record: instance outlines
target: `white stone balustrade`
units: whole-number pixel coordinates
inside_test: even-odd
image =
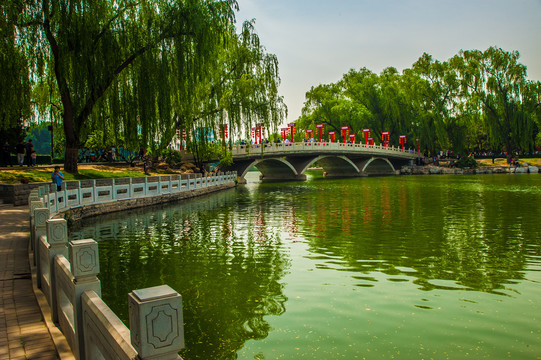
[[[138,352],[141,359],[151,359],[158,358],[162,360],[172,360],[179,359],[178,353],[184,346],[184,338],[182,304],[182,297],[170,287],[165,285],[139,290],[132,291],[129,295],[129,312],[131,332],[131,340],[132,344]]]
[[[294,143],[275,143],[263,144],[241,145],[234,145],[231,151],[233,158],[238,158],[247,155],[262,154],[260,153],[271,154],[281,154],[286,155],[289,153],[300,153],[307,152],[312,154],[315,152],[336,152],[343,153],[345,148],[352,153],[383,155],[387,155],[398,156],[410,159],[414,159],[418,154],[414,151],[393,146],[358,144],[332,142],[296,142]]]
[[[165,195],[221,185],[236,180],[236,172],[223,173],[211,174],[205,177],[199,174],[157,176],[148,177],[74,181],[64,182],[61,191],[56,191],[56,186],[45,185],[38,190],[44,204],[38,207],[48,207],[52,216],[64,211],[82,206],[147,197]]]
[[[31,242],[34,247],[34,260],[36,264],[38,286],[42,289],[51,309],[51,317],[63,333],[77,359],[155,359],[180,359],[178,353],[184,346],[182,297],[167,285],[146,289],[136,290],[129,294],[129,304],[131,333],[101,299],[101,285],[97,276],[99,272],[99,259],[98,244],[92,239],[76,240],[68,243],[67,221],[63,219],[49,219],[58,213],[84,205],[120,201],[132,198],[163,195],[225,184],[236,180],[236,173],[223,174],[180,176],[165,176],[109,180],[99,180],[63,183],[61,191],[56,191],[56,186],[48,184],[32,191],[29,197],[31,222]]]
[[[34,215],[33,220],[31,226],[31,248],[33,251],[33,258],[34,264],[38,269],[39,267],[38,244],[38,239],[42,236],[46,236],[46,229],[47,221],[49,218],[50,213],[49,209],[45,208],[36,208],[34,211]],[[38,286],[41,286],[41,281],[40,277],[37,278]]]
[[[60,255],[67,256],[68,250],[66,246],[68,241],[67,236],[67,222],[63,219],[52,219],[47,221],[46,230],[48,236],[41,236],[39,240],[39,268],[37,268],[37,275],[41,280],[40,282],[41,288],[46,297],[51,309],[52,321],[57,322],[58,320],[56,297],[56,280],[54,272],[54,259],[56,255]]]

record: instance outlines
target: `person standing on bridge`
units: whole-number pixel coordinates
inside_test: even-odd
[[[57,186],[57,191],[61,191],[61,185],[64,179],[63,175],[60,171],[60,166],[55,166],[54,171],[51,176],[52,182],[56,184]]]

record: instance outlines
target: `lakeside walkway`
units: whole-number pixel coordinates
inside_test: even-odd
[[[46,325],[42,318],[42,314],[33,290],[32,277],[29,261],[28,244],[30,236],[28,206],[16,206],[10,205],[0,205],[0,359],[37,359],[44,360],[59,358],[53,341]]]

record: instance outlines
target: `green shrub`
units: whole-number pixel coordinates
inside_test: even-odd
[[[41,164],[51,164],[51,156],[49,155],[37,155],[36,161],[38,165]]]
[[[180,167],[180,166],[182,162],[182,157],[179,151],[169,149],[165,149],[161,151],[161,156],[163,160],[164,161],[171,167],[176,168]]]
[[[227,148],[221,148],[221,150],[219,153],[219,160],[220,166],[229,166],[233,164],[233,160],[232,153],[227,150]]]
[[[475,159],[471,157],[461,157],[455,164],[455,166],[459,168],[473,168],[477,167],[477,163]]]

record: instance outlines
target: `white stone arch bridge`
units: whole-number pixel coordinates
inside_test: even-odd
[[[408,164],[417,157],[417,153],[399,148],[376,145],[318,142],[302,142],[300,143],[287,143],[260,145],[234,146],[232,150],[233,163],[230,167],[222,168],[222,171],[237,171],[238,177],[243,178],[252,167],[256,167],[262,174],[260,178],[264,181],[302,180],[306,179],[305,171],[316,163],[323,168],[326,177],[352,177],[376,175],[395,175],[401,166]]]

